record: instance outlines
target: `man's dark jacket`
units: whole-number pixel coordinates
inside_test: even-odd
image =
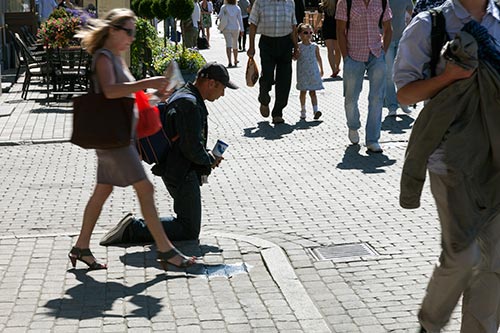
[[[163,173],[163,177],[166,182],[170,184],[176,185],[183,181],[189,171],[195,170],[199,177],[210,174],[211,169],[214,159],[208,152],[206,148],[208,133],[208,125],[207,121],[208,111],[204,101],[197,88],[192,83],[188,83],[173,94],[169,99],[169,105],[167,106],[166,113],[162,115],[162,122],[167,134],[171,138],[178,137],[173,143],[172,148],[167,157]]]

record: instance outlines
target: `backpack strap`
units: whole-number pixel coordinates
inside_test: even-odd
[[[346,29],[349,29],[350,23],[350,15],[352,4],[352,0],[346,0],[347,12],[347,16]]]
[[[387,5],[387,0],[382,0],[382,8],[383,10],[379,19],[379,28],[382,29],[383,17],[384,16]],[[500,1],[500,0],[497,0],[499,1]]]
[[[347,18],[346,29],[349,29],[350,23],[350,15],[352,4],[352,0],[346,0],[347,12]],[[383,10],[381,15],[379,19],[379,28],[382,28],[382,22],[383,18],[387,5],[387,0],[382,0],[382,6]],[[495,0],[498,1],[500,2],[500,0]]]
[[[436,68],[440,58],[441,49],[448,39],[446,31],[446,23],[444,15],[440,8],[434,8],[429,10],[431,17],[431,58],[429,63],[431,72],[431,77],[436,76]]]

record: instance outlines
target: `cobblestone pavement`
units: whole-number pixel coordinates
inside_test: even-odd
[[[287,124],[274,126],[259,115],[257,97],[258,87],[249,88],[244,85],[246,54],[240,53],[240,67],[229,69],[231,77],[242,87],[235,91],[226,89],[226,96],[208,105],[210,113],[209,142],[221,139],[230,144],[222,164],[202,188],[204,211],[201,245],[179,244],[183,251],[204,257],[204,263],[184,271],[176,270],[163,273],[154,261],[154,250],[147,246],[100,248],[98,239],[128,211],[140,212],[132,188],[116,189],[106,204],[92,240],[92,251],[111,266],[107,271],[88,272],[80,265],[72,270],[66,256],[78,232],[84,207],[92,189],[95,175],[95,154],[69,144],[72,116],[69,102],[46,102],[43,91],[30,93],[26,102],[20,99],[21,79],[8,94],[0,95],[0,105],[15,107],[11,115],[0,117],[0,209],[3,217],[0,226],[0,332],[84,331],[95,332],[154,331],[191,332],[417,332],[416,314],[439,249],[439,229],[434,204],[426,184],[420,209],[402,210],[398,204],[399,181],[405,149],[413,121],[417,113],[384,119],[381,140],[384,154],[367,154],[364,146],[349,146],[344,116],[341,80],[325,80],[325,90],[318,94],[320,110],[324,113],[320,121],[313,121],[309,110],[307,121],[299,121],[299,98],[293,84],[288,106],[283,114]],[[321,246],[366,243],[373,252],[364,253],[350,252],[330,260],[318,260],[314,255]],[[226,63],[223,36],[213,29],[210,49],[201,51],[206,59]],[[157,205],[162,216],[172,213],[172,203],[163,184],[151,176],[156,186]],[[363,122],[366,116],[367,85],[359,101]],[[445,332],[458,332],[458,309]],[[223,264],[246,268],[240,274],[232,274]],[[325,50],[322,46],[324,67],[328,68]]]

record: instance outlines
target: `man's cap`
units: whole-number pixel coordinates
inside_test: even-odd
[[[209,62],[204,65],[198,72],[197,77],[202,78],[212,79],[217,81],[221,83],[226,87],[232,89],[239,89],[230,79],[229,74],[225,66],[216,62]]]

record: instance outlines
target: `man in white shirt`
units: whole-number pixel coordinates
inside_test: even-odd
[[[201,18],[201,11],[199,6],[198,1],[194,0],[194,8],[190,19],[184,20],[180,22],[183,27],[183,34],[184,32],[183,40],[184,46],[188,48],[194,48],[197,44],[197,39],[199,32],[199,22]]]

